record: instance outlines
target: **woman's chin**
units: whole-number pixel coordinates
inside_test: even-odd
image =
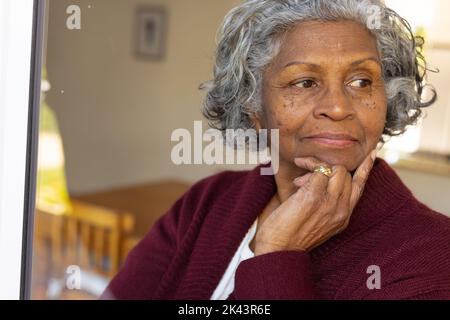
[[[354,154],[350,155],[346,155],[337,153],[323,152],[318,152],[298,157],[313,157],[330,165],[331,166],[344,166],[349,172],[353,172],[357,169],[361,162],[358,156]]]

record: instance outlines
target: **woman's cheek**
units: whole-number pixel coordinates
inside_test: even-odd
[[[366,135],[366,139],[367,139],[366,143],[369,144],[369,149],[376,147],[384,131],[385,124],[386,118],[386,112],[385,108],[381,105],[373,104],[373,106],[369,112],[365,111],[361,117],[365,119],[363,125],[365,129]]]
[[[291,117],[284,117],[278,120],[279,135],[280,153],[281,158],[287,160],[292,159],[298,152],[299,143],[298,134],[301,129],[302,123],[301,119],[295,117],[295,115],[291,115]]]

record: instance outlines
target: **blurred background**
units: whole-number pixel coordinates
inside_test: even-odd
[[[159,217],[195,182],[202,178],[230,167],[222,165],[176,166],[171,160],[172,132],[180,127],[194,132],[194,121],[203,119],[201,112],[203,94],[198,89],[201,82],[211,79],[216,32],[227,12],[242,1],[232,0],[47,0],[44,66],[40,120],[37,208],[35,218],[32,299],[96,299],[120,267],[129,251],[145,234]],[[437,104],[427,110],[419,125],[409,130],[404,136],[393,139],[384,146],[380,156],[387,160],[419,199],[435,210],[450,215],[450,89],[450,22],[445,13],[450,11],[450,2],[446,0],[386,0],[387,4],[409,20],[417,34],[424,36],[427,42],[424,52],[431,69],[439,69],[440,73],[429,73],[428,81],[434,85],[440,95]],[[249,166],[230,166],[234,170],[245,169]]]

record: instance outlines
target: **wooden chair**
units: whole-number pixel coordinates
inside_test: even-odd
[[[49,275],[52,280],[59,279],[56,283],[60,283],[63,287],[52,291],[59,293],[51,296],[60,295],[66,283],[60,280],[65,278],[67,268],[72,265],[78,266],[85,275],[102,277],[107,281],[115,275],[120,267],[124,240],[134,227],[134,217],[129,213],[102,207],[79,201],[72,200],[72,213],[63,215],[55,215],[37,210],[37,221],[36,236],[43,243],[47,243],[50,251]]]

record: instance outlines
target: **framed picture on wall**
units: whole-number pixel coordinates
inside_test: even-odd
[[[137,9],[136,20],[135,52],[139,58],[150,59],[164,59],[166,42],[167,18],[167,11],[165,7],[159,6],[142,6]]]

